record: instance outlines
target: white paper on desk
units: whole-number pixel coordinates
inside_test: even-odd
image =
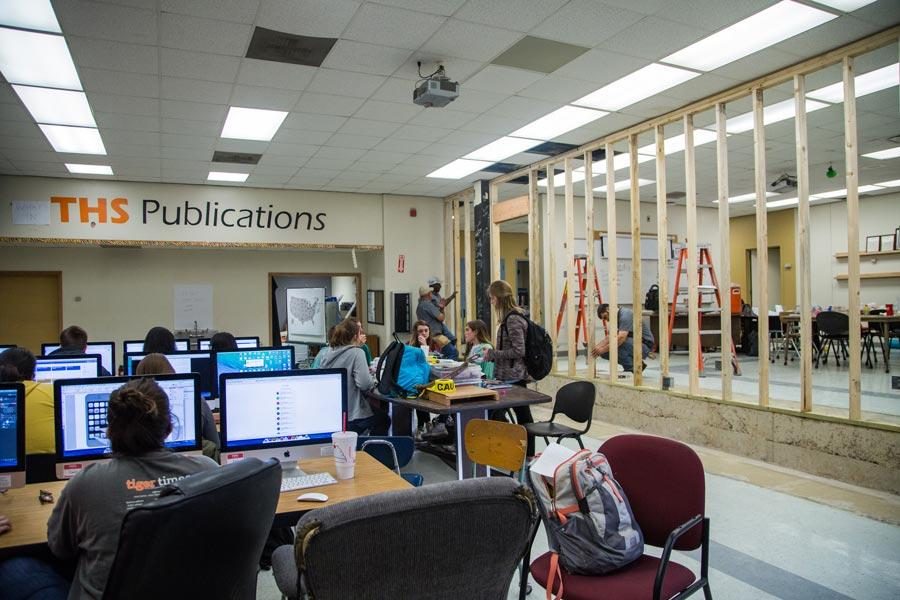
[[[549,477],[553,477],[557,468],[560,464],[573,456],[576,452],[571,449],[556,443],[550,443],[543,452],[531,465],[530,470],[540,475]]]
[[[14,200],[11,202],[12,208],[12,220],[14,225],[50,225],[50,204],[49,200],[30,201],[28,200]]]

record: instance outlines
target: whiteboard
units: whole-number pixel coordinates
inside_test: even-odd
[[[632,279],[631,234],[617,234],[617,271],[618,275],[617,300],[619,304],[632,304]],[[649,287],[659,282],[659,267],[656,237],[641,237],[641,297],[642,302]],[[609,302],[609,283],[610,263],[603,251],[608,241],[606,233],[594,242],[595,264],[603,302]],[[584,238],[576,239],[573,244],[574,254],[586,254],[586,242]],[[674,281],[675,261],[670,259],[667,266],[670,281]],[[562,290],[565,283],[565,275],[561,269],[557,289]],[[670,257],[674,243],[670,238]]]
[[[197,285],[177,285],[173,286],[174,328],[178,330],[211,329],[213,325],[212,315],[213,311],[213,286],[205,284]]]

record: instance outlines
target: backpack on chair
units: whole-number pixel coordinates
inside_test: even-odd
[[[634,517],[623,489],[614,478],[609,464],[602,453],[582,450],[558,465],[551,479],[529,469],[529,484],[534,494],[546,529],[549,546],[552,553],[547,590],[552,590],[560,565],[570,573],[590,575],[607,573],[629,564],[643,554],[644,542],[642,533]]]

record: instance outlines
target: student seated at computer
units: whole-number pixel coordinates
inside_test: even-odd
[[[147,354],[151,353],[170,354],[177,350],[174,334],[165,327],[158,326],[150,329],[147,333],[144,340],[143,353]]]
[[[332,349],[322,360],[320,365],[323,369],[342,368],[347,370],[348,423],[347,430],[363,434],[367,432],[371,435],[387,435],[390,420],[386,412],[380,407],[373,406],[363,394],[375,388],[375,382],[371,376],[364,352],[361,347],[365,339],[365,335],[358,320],[351,317],[336,325],[330,344]]]
[[[238,345],[235,336],[229,332],[221,331],[213,335],[210,340],[210,350],[216,352],[238,350]]]
[[[0,382],[21,382],[25,385],[26,425],[25,439],[26,453],[26,479],[28,483],[35,483],[55,480],[55,438],[53,385],[34,381],[36,362],[34,355],[27,348],[17,347],[8,349],[0,354]]]
[[[203,453],[211,458],[216,459],[216,453],[220,447],[220,440],[211,409],[205,400],[201,400],[201,434],[203,441]],[[164,355],[159,353],[151,353],[144,357],[138,364],[135,370],[135,375],[157,375],[174,374],[175,370]]]
[[[59,337],[60,347],[49,353],[49,356],[58,356],[81,355],[87,353],[88,341],[88,335],[85,329],[79,326],[69,326],[61,332]],[[99,371],[99,375],[105,377],[110,375],[109,371],[100,364]]]
[[[60,494],[48,523],[48,543],[53,554],[61,560],[78,560],[70,598],[101,598],[117,549],[122,521],[127,511],[157,498],[162,486],[138,485],[142,482],[173,481],[198,472],[216,468],[217,464],[206,456],[187,456],[164,449],[164,441],[172,430],[169,399],[156,382],[149,377],[129,382],[111,393],[108,406],[108,436],[113,454],[112,461],[91,464],[69,481]]]

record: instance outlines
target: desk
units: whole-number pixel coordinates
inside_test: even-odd
[[[861,322],[873,325],[880,326],[883,343],[882,350],[886,373],[890,373],[889,361],[890,359],[890,329],[892,324],[900,324],[900,314],[895,314],[890,316],[882,314],[877,315],[869,314],[860,314]],[[787,323],[800,323],[800,316],[798,313],[782,313],[780,316],[782,322]],[[813,318],[813,323],[815,326],[815,318]]]
[[[338,484],[281,493],[277,506],[274,527],[293,526],[302,514],[313,509],[382,492],[410,488],[410,484],[366,453],[358,452],[355,477],[349,480],[339,480]],[[53,482],[27,485],[22,488],[13,489],[0,496],[0,514],[9,517],[12,524],[12,530],[0,536],[0,559],[45,546],[48,520],[55,504],[40,504],[37,498],[39,489],[51,491],[57,500],[66,482]],[[310,473],[327,471],[335,476],[334,457],[301,460],[300,467]],[[299,502],[295,499],[301,494],[312,491],[325,493],[330,498],[326,503]]]
[[[448,406],[422,399],[392,398],[374,394],[379,399],[405,408],[422,410],[441,415],[453,415],[456,425],[456,463],[458,479],[472,478],[473,464],[469,459],[465,451],[464,433],[466,424],[473,419],[488,419],[490,411],[551,402],[552,398],[545,394],[519,386],[512,386],[511,388],[498,390],[499,400],[482,400],[464,401]],[[409,431],[398,431],[394,429],[394,435],[411,435]],[[478,476],[486,474],[483,467],[479,467]],[[400,419],[401,424],[405,421]]]

